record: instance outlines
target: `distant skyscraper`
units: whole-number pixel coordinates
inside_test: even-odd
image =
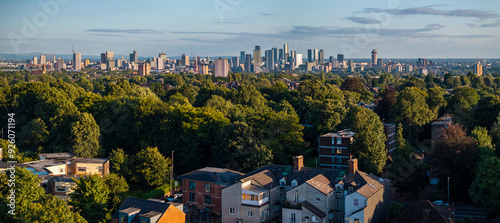
[[[374,67],[377,66],[377,61],[378,63],[377,58],[377,50],[375,49],[373,49],[371,53],[372,62],[372,66]]]
[[[285,62],[287,62],[289,55],[289,48],[288,44],[284,44],[284,48],[283,46],[284,53],[283,54]]]
[[[260,46],[255,46],[255,48],[253,52],[253,55],[254,69],[260,67],[262,63],[261,53]]]
[[[42,64],[42,65],[47,63],[47,55],[41,55],[40,58],[40,64]]]
[[[334,57],[332,56],[329,57],[329,62],[332,63],[334,63]]]
[[[81,71],[81,53],[73,53],[73,70],[76,71]]]
[[[474,68],[474,74],[477,76],[482,76],[482,66],[480,62],[477,62]]]
[[[107,61],[112,60],[114,60],[114,51],[106,51],[106,59]]]
[[[138,55],[136,51],[134,49],[133,53],[130,54],[130,62],[138,62]]]
[[[124,60],[119,59],[115,59],[115,67],[120,68],[122,67],[123,61]]]
[[[240,61],[243,62],[245,61],[245,51],[241,51],[240,54]]]
[[[38,64],[38,57],[33,57],[33,64]]]
[[[143,63],[139,64],[138,69],[137,75],[138,74],[140,76],[145,76],[150,74],[151,67],[149,63],[145,62],[147,63]]]
[[[266,64],[266,68],[271,71],[272,70],[274,70],[274,51],[272,50],[266,50],[265,52]]]
[[[344,63],[344,55],[342,54],[338,54],[337,57],[337,59],[341,65]]]
[[[200,74],[204,75],[208,75],[209,73],[209,68],[208,64],[200,64],[199,71]]]
[[[181,59],[181,66],[189,66],[190,64],[189,60],[189,56],[187,56],[184,54],[182,54]]]
[[[295,68],[298,68],[298,66],[302,65],[303,61],[302,54],[296,54]]]
[[[279,49],[279,60],[283,60],[284,59],[283,50],[284,49]]]
[[[57,70],[61,70],[65,68],[64,65],[64,59],[58,59],[56,63],[56,66]]]
[[[314,49],[313,52],[313,62],[316,61],[318,61],[319,60],[318,49]]]
[[[227,77],[229,72],[229,63],[227,58],[221,59],[223,58],[218,58],[220,59],[215,60],[215,77]]]
[[[320,64],[323,64],[324,62],[324,49],[321,49],[319,52],[319,59],[318,59]]]
[[[105,53],[101,53],[101,64],[105,64],[106,62],[106,54]]]
[[[240,62],[239,61],[239,57],[232,57],[231,62],[233,69],[235,69],[239,66]]]
[[[162,53],[159,54],[159,56],[162,60],[164,63],[167,59],[167,54],[162,52]]]
[[[278,62],[278,50],[275,46],[273,49],[272,47],[274,58],[275,63],[277,60]]]
[[[384,66],[383,59],[382,58],[378,58],[377,61],[377,66],[382,67]]]
[[[157,58],[156,62],[156,66],[157,70],[163,70],[164,68],[164,61],[162,56],[161,55],[160,53],[160,57]],[[165,53],[165,57],[166,59],[166,55]]]
[[[52,56],[52,63],[56,63],[56,57],[54,53]]]
[[[290,50],[290,59],[291,57],[290,65],[293,70],[296,66],[296,63],[297,55],[296,51],[292,50],[291,52]]]
[[[251,72],[251,62],[252,64],[251,60],[252,56],[251,54],[246,54],[245,57],[245,61],[244,66],[246,67],[244,67],[246,72]]]
[[[308,49],[308,61],[306,62],[313,62],[314,61],[313,57],[313,53],[312,49]]]

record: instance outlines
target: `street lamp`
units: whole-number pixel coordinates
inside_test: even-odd
[[[447,181],[448,195],[448,203],[447,201],[448,205],[450,204],[449,201],[450,203],[449,199],[450,195],[449,197],[449,183],[450,177],[447,177]]]

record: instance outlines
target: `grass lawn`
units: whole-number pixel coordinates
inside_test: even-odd
[[[160,189],[151,189],[146,186],[139,184],[129,183],[129,190],[124,194],[127,196],[138,198],[146,199],[153,198],[157,199],[162,197],[164,195],[164,191]]]

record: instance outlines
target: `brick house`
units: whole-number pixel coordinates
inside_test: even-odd
[[[177,208],[175,205],[167,203],[159,202],[152,200],[147,200],[136,198],[128,197],[121,205],[115,213],[113,214],[111,222],[116,223],[130,223],[134,222],[147,223],[185,223],[185,213]]]
[[[318,140],[319,167],[327,168],[342,169],[348,169],[348,161],[351,155],[349,147],[354,141],[354,137],[355,133],[348,130],[343,130],[336,133],[328,133],[320,136]]]

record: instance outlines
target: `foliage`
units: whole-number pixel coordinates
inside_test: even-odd
[[[70,125],[71,130],[70,137],[72,149],[71,152],[78,157],[90,158],[96,157],[101,153],[99,144],[100,130],[92,115],[88,113],[83,113],[79,115],[78,120]]]
[[[70,198],[69,203],[73,208],[77,212],[89,222],[107,222],[111,220],[111,215],[110,211],[108,207],[108,202],[110,191],[108,187],[100,176],[96,174],[78,179],[73,179],[76,183],[73,193],[69,194]]]
[[[493,199],[500,197],[500,158],[496,157],[491,157],[482,161],[479,165],[476,177],[471,186],[469,192],[470,197],[475,203],[483,205],[492,208],[500,208],[500,199]]]
[[[135,177],[136,182],[143,182],[147,185],[151,187],[155,187],[160,186],[164,184],[168,181],[170,175],[169,173],[169,169],[172,164],[170,158],[166,158],[159,152],[157,148],[148,147],[142,150],[134,156],[134,164],[136,176]]]

